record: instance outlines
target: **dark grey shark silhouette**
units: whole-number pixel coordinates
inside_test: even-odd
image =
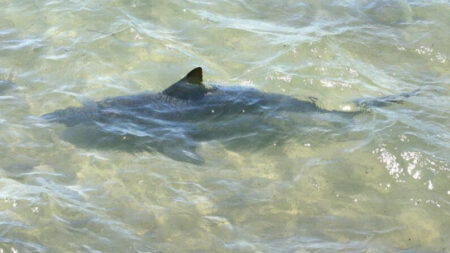
[[[195,152],[199,142],[217,140],[229,148],[257,149],[273,143],[280,143],[291,137],[299,123],[308,125],[314,121],[320,121],[319,125],[330,124],[347,124],[356,115],[364,111],[349,112],[326,110],[316,105],[315,100],[305,101],[281,94],[263,92],[253,88],[237,86],[205,86],[202,82],[202,68],[198,67],[189,72],[186,76],[160,93],[148,93],[110,98],[97,102],[90,102],[81,107],[70,107],[41,116],[46,120],[64,124],[70,128],[62,136],[67,140],[79,146],[85,147],[124,150],[131,152],[146,151],[157,151],[175,160],[199,164],[205,161]],[[399,102],[400,98],[409,96],[409,94],[361,101],[357,104],[369,106],[373,104],[379,106],[394,102]],[[299,116],[308,114],[307,118]],[[293,113],[297,116],[289,115]]]

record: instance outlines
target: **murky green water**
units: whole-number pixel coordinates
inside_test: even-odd
[[[0,252],[441,252],[450,252],[450,93],[449,41],[450,7],[447,1],[277,1],[259,0],[87,1],[15,1],[1,0],[0,8]],[[207,81],[227,85],[248,85],[265,91],[285,94],[298,98],[316,97],[323,108],[338,110],[346,109],[354,99],[395,94],[419,89],[419,94],[399,104],[381,108],[357,117],[344,129],[329,128],[331,133],[309,134],[308,127],[299,126],[298,136],[281,145],[272,145],[256,150],[231,150],[214,141],[203,143],[198,151],[207,163],[199,166],[172,160],[158,153],[132,153],[115,150],[83,149],[63,140],[61,136],[65,126],[40,124],[32,117],[70,106],[77,106],[85,98],[98,100],[106,97],[162,90],[195,66],[203,66]]]

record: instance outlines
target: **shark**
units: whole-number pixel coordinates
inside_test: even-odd
[[[249,86],[225,86],[216,84],[204,85],[203,80],[203,71],[200,66],[190,71],[182,78],[161,92],[146,92],[137,94],[107,98],[100,101],[86,101],[83,106],[66,108],[42,115],[46,121],[63,124],[68,128],[63,134],[63,139],[83,148],[115,149],[134,153],[143,151],[158,152],[174,160],[196,164],[203,164],[206,160],[196,152],[201,142],[218,141],[227,148],[236,149],[256,150],[269,145],[281,144],[290,139],[299,131],[298,125],[307,126],[300,129],[308,131],[305,127],[323,128],[331,125],[335,128],[345,128],[355,116],[365,112],[369,106],[381,106],[400,102],[411,93],[382,97],[374,99],[362,99],[355,102],[362,109],[354,111],[327,110],[317,104],[317,99],[311,97],[305,100],[282,94],[265,92]]]

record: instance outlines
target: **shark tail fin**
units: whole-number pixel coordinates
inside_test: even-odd
[[[410,92],[406,92],[394,95],[391,95],[380,97],[363,98],[352,101],[357,105],[363,108],[382,107],[388,106],[394,104],[399,104],[403,103],[405,99],[411,97],[419,95],[420,89],[416,89],[416,90]]]

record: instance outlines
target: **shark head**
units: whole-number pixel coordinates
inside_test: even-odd
[[[162,92],[165,95],[176,98],[180,99],[189,100],[197,100],[203,98],[208,91],[208,89],[202,84],[203,78],[203,72],[201,67],[197,67],[189,72],[187,75],[177,82],[173,84],[168,88]]]

